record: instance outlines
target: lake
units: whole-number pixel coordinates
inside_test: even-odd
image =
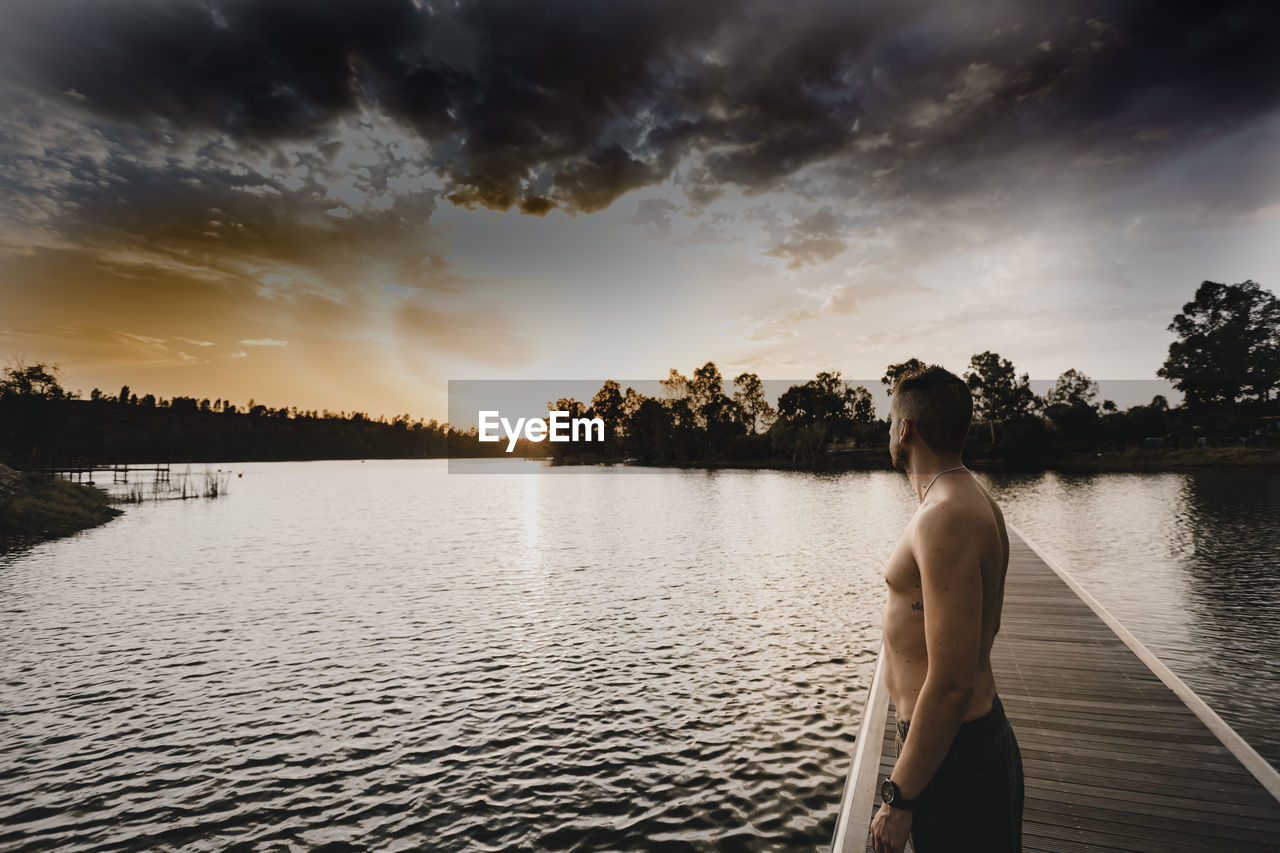
[[[916,503],[902,474],[604,468],[467,475],[438,460],[232,464],[238,474],[223,499],[140,504],[107,526],[0,558],[0,846],[6,849],[383,850],[810,849],[828,842],[879,642],[883,562]],[[1012,522],[1064,566],[1274,763],[1277,759],[1280,474],[1205,474],[984,477]],[[472,462],[482,472],[537,463]]]

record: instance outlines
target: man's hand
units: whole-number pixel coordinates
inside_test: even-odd
[[[903,853],[911,828],[912,812],[900,809],[895,809],[883,803],[872,821],[870,830],[873,850],[877,853]]]

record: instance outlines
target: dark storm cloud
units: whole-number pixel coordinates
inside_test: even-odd
[[[352,58],[371,63],[373,72],[423,42],[425,20],[410,4],[397,0],[363,0],[359,3],[241,2],[210,4],[162,0],[131,2],[54,2],[23,3],[8,12],[7,41],[11,51],[6,70],[43,88],[75,93],[92,112],[126,122],[218,131],[246,141],[268,142],[280,138],[307,138],[324,131],[336,115],[354,108],[358,92],[353,80]],[[424,101],[420,106],[424,124],[434,116]]]
[[[817,163],[831,162],[848,195],[873,189],[882,197],[946,198],[990,181],[978,172],[997,158],[1031,171],[1070,156],[1120,171],[1246,125],[1277,106],[1276,33],[1268,3],[1113,2],[1025,3],[735,3],[727,0],[416,2],[408,0],[314,3],[291,0],[45,2],[8,6],[0,42],[6,75],[31,92],[63,102],[122,127],[153,133],[221,135],[248,150],[268,151],[284,141],[324,141],[337,122],[367,108],[389,116],[428,143],[428,162],[448,180],[444,195],[455,203],[544,214],[556,206],[588,212],[607,207],[624,193],[677,175],[694,206],[711,202],[727,186],[763,191]]]

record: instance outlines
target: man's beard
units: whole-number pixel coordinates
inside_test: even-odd
[[[910,473],[910,464],[909,456],[901,451],[901,446],[896,443],[891,443],[890,448],[891,461],[894,468],[908,474]]]

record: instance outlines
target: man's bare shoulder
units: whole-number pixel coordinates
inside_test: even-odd
[[[980,491],[980,493],[985,499],[996,519],[1003,524],[1004,520],[1004,514],[998,502],[988,489],[980,483],[976,483]]]
[[[1007,552],[1008,546],[1008,537],[1004,513],[998,502],[994,497],[981,483],[977,483],[981,495],[985,500],[995,524],[1002,548]]]
[[[980,550],[985,540],[996,529],[992,522],[1001,520],[998,507],[984,495],[974,494],[958,498],[940,499],[921,506],[914,519],[911,532],[912,546],[918,561],[922,555],[942,551],[953,553]]]
[[[922,505],[916,513],[914,529],[917,535],[944,536],[963,532],[976,525],[987,525],[998,510],[994,502],[981,493],[939,499]]]
[[[912,525],[912,543],[915,548],[933,549],[954,547],[971,538],[982,518],[981,513],[975,511],[975,506],[970,501],[938,500],[921,506],[917,512]]]

